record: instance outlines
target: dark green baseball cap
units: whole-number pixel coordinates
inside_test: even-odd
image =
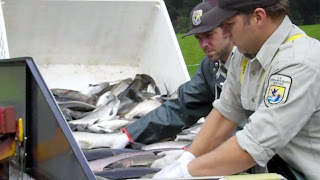
[[[280,0],[218,0],[218,6],[217,6],[213,8],[202,17],[201,19],[204,24],[211,24],[213,28],[218,26],[226,20],[230,18],[238,13],[244,12],[248,12],[253,10],[256,8],[260,7],[262,8],[270,6],[277,4]]]
[[[185,34],[184,35],[183,37],[185,37],[189,35],[206,32],[212,30],[214,27],[210,24],[203,23],[202,19],[201,21],[202,16],[203,16],[213,8],[217,6],[218,2],[218,0],[208,0],[198,4],[198,5],[194,7],[190,14],[191,29]]]

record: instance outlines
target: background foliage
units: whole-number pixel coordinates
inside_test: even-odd
[[[180,33],[176,35],[184,58],[190,77],[192,77],[198,66],[201,60],[204,55],[204,53],[199,46],[198,43],[197,39],[193,36],[188,36],[182,39],[183,33]],[[320,40],[320,24],[316,24],[318,25],[306,25],[298,26],[301,28],[306,32],[308,36],[315,38],[319,40]]]
[[[289,0],[290,7],[290,11],[289,15],[294,24],[301,25],[320,24],[320,0]],[[192,8],[203,0],[164,0],[168,10],[171,19],[176,33],[183,33],[187,32],[190,26],[189,21],[190,12]]]

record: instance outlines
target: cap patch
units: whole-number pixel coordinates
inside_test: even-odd
[[[192,22],[194,26],[198,26],[201,22],[201,19],[200,19],[203,13],[203,10],[199,9],[201,10],[197,10],[193,12],[192,18]]]
[[[265,96],[265,103],[268,107],[280,104],[284,104],[286,102],[289,92],[292,81],[291,77],[286,76],[282,75],[274,75],[270,76],[267,90]]]

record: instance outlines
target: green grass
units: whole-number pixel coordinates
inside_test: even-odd
[[[187,66],[188,71],[190,76],[194,76],[193,75],[197,68],[199,63],[200,63],[204,54],[203,50],[200,47],[198,43],[198,40],[193,36],[188,36],[184,38],[180,38],[184,35],[182,34],[177,34],[177,37],[182,53]]]
[[[308,25],[298,26],[307,33],[307,35],[317,39],[320,40],[320,24],[315,24],[317,25]]]
[[[192,77],[198,66],[201,60],[204,55],[204,53],[201,49],[196,38],[193,36],[188,36],[184,38],[180,38],[184,35],[182,34],[177,34],[177,37],[182,53],[185,60],[190,77]],[[315,24],[317,25],[308,25],[300,26],[308,35],[317,39],[320,40],[320,24]]]

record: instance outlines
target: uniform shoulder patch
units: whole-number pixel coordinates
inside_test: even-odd
[[[275,74],[273,75],[271,75],[268,81],[268,86],[266,91],[264,100],[266,105],[268,107],[276,105],[283,104],[286,102],[288,96],[292,81],[291,77],[283,75]]]

